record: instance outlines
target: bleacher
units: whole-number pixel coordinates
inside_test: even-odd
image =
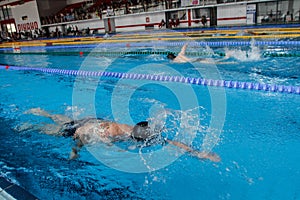
[[[111,2],[107,0],[107,2],[106,2],[103,0],[100,0],[96,1],[93,5],[88,8],[89,13],[90,12],[94,11],[94,9],[98,9],[96,8],[101,7],[104,3],[108,3]]]
[[[85,6],[88,2],[84,1],[77,3],[68,5],[59,11],[58,14],[62,13],[63,14],[69,13],[73,10],[78,9]]]
[[[88,19],[98,17],[102,18],[103,15],[107,15],[107,8],[111,9],[111,15],[121,15],[133,13],[137,13],[157,10],[157,6],[159,6],[159,3],[164,1],[162,0],[148,0],[144,1],[132,0],[122,0],[118,1],[114,0],[89,0],[91,1],[82,0],[81,2],[68,5],[59,11],[55,14],[50,16],[41,17],[41,21],[43,25],[48,24],[60,23]]]

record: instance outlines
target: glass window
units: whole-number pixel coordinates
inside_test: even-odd
[[[200,9],[195,9],[192,11],[192,15],[193,19],[200,19],[201,17]]]
[[[8,19],[12,18],[12,11],[10,6],[3,6],[1,10],[1,20]]]
[[[182,11],[178,11],[170,12],[169,17],[172,19],[186,20],[187,19],[186,16],[186,11],[184,10],[180,10]]]
[[[193,9],[192,11],[192,15],[193,19],[201,19],[202,15],[203,16],[209,17],[210,16],[210,12],[209,9]]]
[[[7,6],[5,6],[2,8],[3,10],[4,19],[8,19],[8,17]]]
[[[258,11],[257,16],[259,20],[257,21],[260,23],[271,23],[282,22],[288,20],[286,19],[287,15],[289,17],[288,19],[292,18],[291,17],[290,13],[292,12],[288,10],[288,1],[279,1],[277,2],[273,2],[259,3],[258,6]]]
[[[16,28],[14,24],[7,24],[6,27],[7,27],[7,31],[11,33],[14,32],[16,32]]]
[[[12,15],[12,10],[9,6],[7,9],[8,17],[9,19],[14,17]]]
[[[0,7],[0,20],[4,20],[3,9],[3,7]]]
[[[180,10],[182,11],[178,11],[178,16],[180,20],[186,20],[186,11],[184,10]]]

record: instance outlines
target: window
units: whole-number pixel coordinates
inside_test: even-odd
[[[8,32],[13,33],[11,32],[16,32],[16,29],[15,24],[6,24],[7,30]]]
[[[201,19],[202,15],[203,16],[209,17],[210,16],[210,12],[209,9],[193,9],[192,11],[192,15],[193,19]]]
[[[286,21],[287,19],[288,16],[288,20],[292,20],[292,15],[289,14],[293,11],[292,10],[288,10],[288,1],[284,0],[281,1],[273,2],[258,3],[258,11],[257,15],[258,19],[258,23],[274,23]]]
[[[4,20],[3,7],[0,7],[0,20]]]
[[[1,20],[9,19],[12,18],[12,12],[10,6],[3,6],[2,8],[1,6],[0,14]]]

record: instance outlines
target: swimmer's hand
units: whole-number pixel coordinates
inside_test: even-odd
[[[192,155],[198,157],[200,159],[207,159],[213,162],[220,162],[221,160],[221,158],[216,153],[206,152],[200,152],[195,150],[191,152]]]
[[[199,158],[199,159],[204,160],[202,159],[207,159],[213,162],[220,162],[221,159],[220,158],[216,153],[206,152],[201,152],[193,149],[185,144],[184,144],[180,142],[175,141],[167,139],[166,138],[166,142],[167,142],[184,150],[187,152],[191,153],[191,155],[192,155]]]

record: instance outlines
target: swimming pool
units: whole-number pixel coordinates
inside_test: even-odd
[[[64,73],[48,73],[30,70],[13,70],[9,68],[0,70],[1,106],[1,130],[1,161],[1,175],[14,181],[41,199],[212,199],[300,199],[299,188],[300,167],[299,160],[300,98],[299,94],[248,89],[240,89],[155,80],[91,76],[87,75],[75,76]],[[244,46],[214,47],[189,45],[188,50],[189,56],[204,58],[199,62],[180,64],[172,63],[164,57],[167,51],[180,52],[180,45],[170,46],[163,43],[149,43],[146,47],[138,43],[117,45],[113,44],[67,48],[41,47],[23,48],[19,54],[9,54],[11,49],[0,55],[0,63],[11,66],[25,66],[39,68],[115,72],[133,74],[147,74],[165,76],[179,76],[217,80],[229,80],[243,82],[263,83],[273,85],[299,86],[299,47],[295,46],[261,45]],[[31,125],[48,124],[52,121],[36,116],[24,114],[25,111],[35,107],[76,118],[94,116],[132,125],[140,121],[149,120],[153,126],[164,128],[163,135],[186,143],[197,149],[213,151],[220,155],[222,161],[217,163],[200,160],[171,147],[158,145],[136,147],[130,142],[121,142],[110,146],[101,144],[88,145],[80,153],[80,159],[68,160],[71,148],[74,144],[71,138],[56,137],[43,134],[31,129]],[[293,56],[279,56],[284,53]],[[226,59],[225,54],[231,56]]]

